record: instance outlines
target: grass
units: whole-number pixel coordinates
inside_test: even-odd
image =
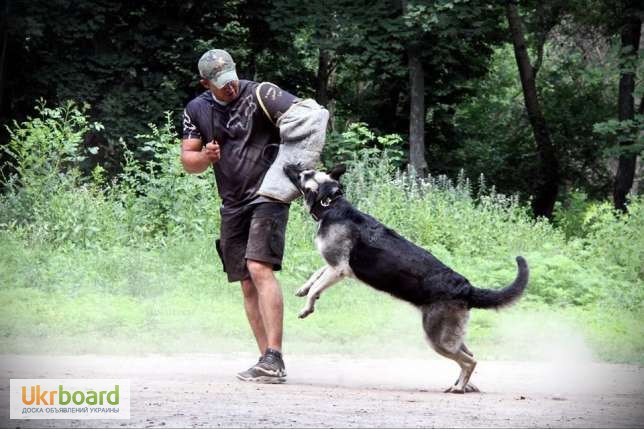
[[[241,293],[237,284],[228,284],[216,260],[211,238],[171,242],[161,248],[117,247],[106,250],[78,250],[63,252],[45,246],[31,247],[4,235],[0,247],[0,307],[6,310],[0,314],[0,346],[5,353],[109,353],[254,351],[254,342],[244,316]],[[472,312],[468,344],[482,359],[555,359],[574,356],[616,362],[644,363],[644,330],[641,313],[603,308],[597,305],[566,307],[544,304],[528,297],[517,306],[500,312],[476,310]],[[419,313],[413,308],[356,282],[346,281],[328,290],[318,302],[315,313],[305,320],[298,320],[296,314],[304,302],[293,294],[314,265],[294,269],[298,259],[316,261],[318,257],[310,243],[308,254],[287,251],[284,271],[279,274],[285,297],[285,346],[288,350],[306,353],[323,352],[361,354],[432,356],[422,334]],[[304,238],[290,227],[288,234],[298,240]]]

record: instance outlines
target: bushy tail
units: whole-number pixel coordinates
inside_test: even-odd
[[[519,255],[516,259],[518,267],[518,273],[513,283],[502,289],[498,290],[482,289],[473,287],[469,296],[468,303],[471,308],[480,308],[484,309],[491,308],[499,308],[512,304],[520,298],[523,293],[528,282],[529,274],[528,266],[526,260]]]

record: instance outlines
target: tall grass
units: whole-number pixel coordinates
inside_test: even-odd
[[[179,162],[179,144],[169,120],[137,139],[150,156],[142,162],[127,153],[121,176],[107,181],[99,166],[89,177],[79,174],[78,163],[87,148],[81,147],[81,137],[91,125],[73,104],[54,109],[40,107],[39,116],[12,128],[9,149],[15,164],[15,174],[5,179],[5,192],[0,198],[0,343],[9,350],[97,351],[114,349],[113,340],[127,349],[206,350],[216,347],[246,347],[253,342],[243,314],[239,287],[227,284],[213,246],[218,229],[218,199],[211,174],[186,175]],[[348,200],[426,249],[481,287],[500,287],[510,282],[516,274],[515,255],[524,255],[531,266],[531,280],[521,307],[506,313],[474,312],[471,331],[480,348],[491,350],[503,320],[513,325],[530,316],[534,330],[556,317],[576,325],[601,357],[616,360],[637,360],[644,355],[643,306],[644,215],[642,199],[634,199],[628,216],[617,215],[603,202],[590,206],[583,217],[584,233],[578,237],[565,233],[546,221],[532,219],[527,208],[514,197],[498,194],[480,178],[475,191],[464,174],[453,180],[443,177],[417,178],[396,169],[388,159],[370,151],[355,155],[343,180]],[[322,340],[350,350],[361,344],[421,344],[418,316],[405,305],[351,281],[330,290],[318,302],[316,313],[302,323],[295,316],[302,302],[291,294],[322,262],[313,245],[315,225],[298,201],[291,206],[283,271],[279,275],[286,297],[286,340],[311,349]],[[71,345],[77,337],[84,338],[80,346]]]

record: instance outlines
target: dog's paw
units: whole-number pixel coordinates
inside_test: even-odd
[[[303,287],[302,287],[296,291],[295,295],[299,297],[303,297],[307,295],[309,288],[305,286]]]
[[[469,383],[463,388],[459,388],[455,385],[451,386],[443,392],[445,393],[449,393],[460,394],[469,393],[480,392],[480,390],[474,385],[470,383]]]
[[[465,393],[463,389],[459,388],[456,386],[451,386],[445,390],[444,393],[450,393],[461,394]]]
[[[464,390],[465,390],[465,393],[477,393],[481,391],[474,385],[470,383],[467,383]]]
[[[302,319],[306,318],[306,317],[312,313],[313,313],[314,309],[313,308],[309,309],[307,308],[303,308],[298,315],[299,318]]]

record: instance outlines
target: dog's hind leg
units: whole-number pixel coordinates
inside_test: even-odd
[[[314,304],[324,290],[335,284],[345,277],[346,275],[343,270],[336,267],[328,266],[310,288],[307,294],[307,301],[305,306],[299,313],[299,318],[304,318],[311,314],[314,310]]]
[[[454,355],[443,354],[447,357],[449,357],[457,362],[461,368],[461,372],[454,385],[445,390],[445,393],[458,393],[479,392],[479,390],[476,386],[469,382],[471,376],[476,366],[477,362],[471,357],[461,350]],[[438,348],[436,350],[442,354]]]
[[[312,273],[311,277],[296,291],[295,296],[302,297],[306,295],[312,286],[321,276],[324,272],[330,266],[326,265],[317,270],[313,275]]]
[[[474,357],[473,353],[469,350],[465,344],[464,342],[461,346],[461,350],[462,350],[471,357]]]
[[[477,363],[472,352],[468,349],[464,342],[461,346],[461,352],[465,353],[470,359],[469,362],[470,363],[466,362],[465,366],[472,366],[467,377],[467,379],[463,384],[461,378],[465,375],[463,372],[463,365],[459,363],[461,365],[462,371],[454,386],[458,386],[460,383],[464,385],[464,392],[478,392],[480,391],[474,384],[469,381],[472,374]],[[450,392],[452,388],[451,386],[446,392]],[[457,393],[462,393],[460,392],[454,392]]]
[[[468,382],[477,364],[473,356],[463,341],[469,313],[464,303],[456,301],[435,304],[423,309],[423,325],[429,341],[436,352],[456,362],[461,368],[460,374],[454,385],[449,388],[444,392],[456,393],[479,392],[477,387]]]

